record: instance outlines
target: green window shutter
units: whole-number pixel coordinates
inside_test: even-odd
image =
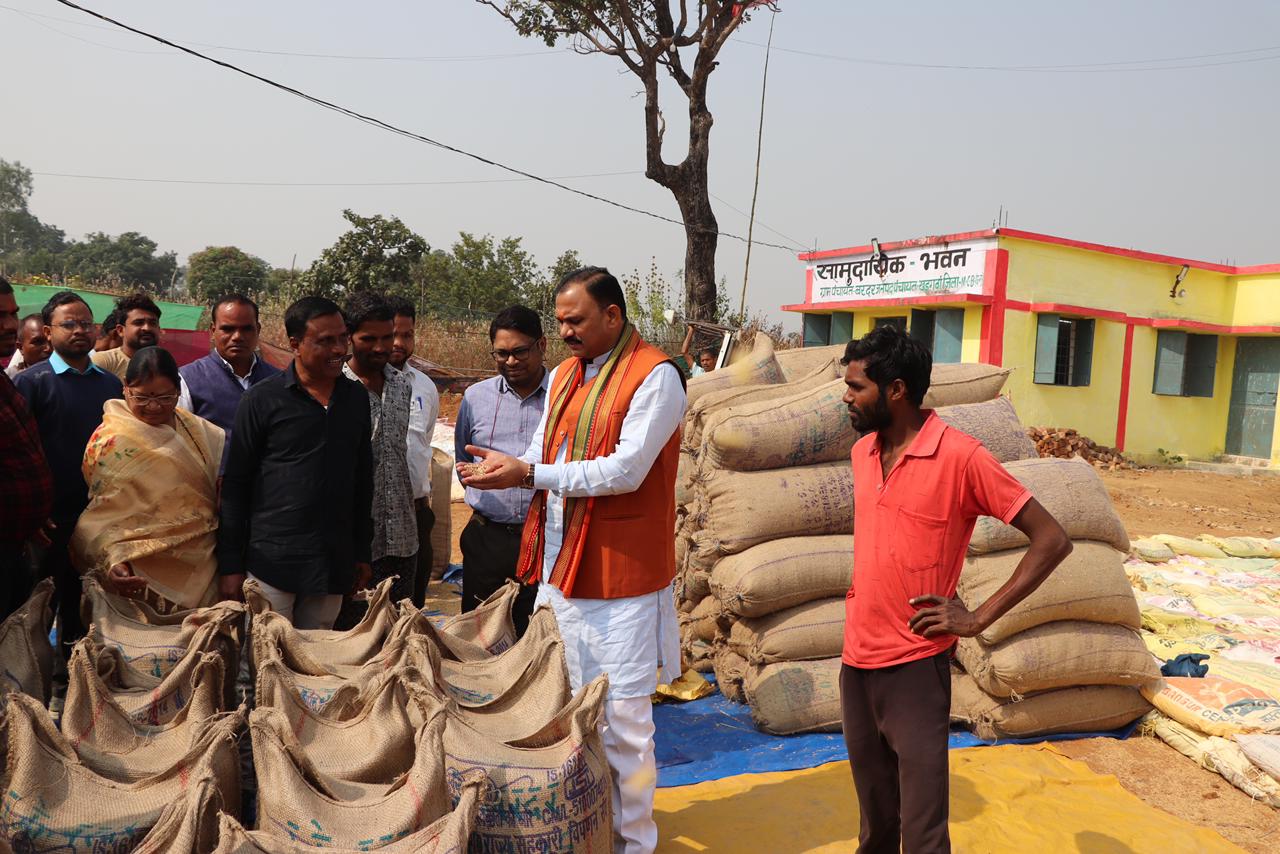
[[[1037,318],[1037,333],[1033,379],[1036,384],[1054,384],[1057,355],[1059,315],[1053,314],[1039,314]]]
[[[1153,386],[1153,393],[1164,395],[1183,395],[1184,379],[1188,337],[1187,333],[1174,330],[1159,330],[1157,334],[1156,353]]]
[[[829,344],[842,344],[852,340],[853,314],[846,312],[832,313],[830,320]]]
[[[935,332],[935,311],[926,309],[911,309],[909,325],[909,336],[918,341],[932,352]]]
[[[1074,321],[1075,331],[1073,373],[1071,380],[1071,386],[1088,386],[1090,382],[1095,323],[1095,319],[1079,319]]]
[[[1218,348],[1218,336],[1190,334],[1187,339],[1184,395],[1213,398]]]
[[[936,312],[933,351],[934,363],[957,363],[961,362],[963,335],[964,309],[943,309]]]
[[[802,321],[803,339],[803,347],[817,347],[826,345],[830,342],[831,320],[831,315],[815,314],[809,314],[805,313]]]

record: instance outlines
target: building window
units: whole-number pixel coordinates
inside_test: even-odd
[[[961,359],[963,337],[964,309],[941,309],[937,310],[911,309],[910,335],[925,345],[932,352],[934,363],[959,363]]]
[[[1090,384],[1092,355],[1095,320],[1087,318],[1066,318],[1056,314],[1038,314],[1037,319],[1037,333],[1034,372],[1034,383],[1067,386],[1086,386]]]
[[[883,317],[875,318],[874,323],[874,328],[879,328],[889,326],[894,327],[903,332],[907,331],[907,316],[894,316],[892,317]]]
[[[1194,334],[1173,330],[1158,330],[1153,385],[1153,394],[1180,396],[1213,397],[1218,347],[1218,336]]]
[[[831,331],[831,315],[823,314],[813,314],[805,313],[803,317],[803,346],[808,347],[824,346],[830,343]]]
[[[836,312],[831,315],[831,320],[829,344],[842,344],[852,340],[853,320],[854,314],[846,312]]]

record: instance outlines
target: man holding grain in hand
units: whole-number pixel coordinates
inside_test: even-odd
[[[1071,551],[1071,543],[1057,521],[977,440],[947,425],[933,411],[921,409],[933,362],[927,348],[894,327],[882,327],[848,344],[843,361],[847,388],[844,398],[854,428],[865,434],[851,450],[855,503],[853,585],[848,593],[840,685],[844,732],[860,810],[859,854],[949,852],[947,739],[949,726],[951,649],[958,637],[974,637],[1033,592]],[[971,611],[954,596],[969,540],[978,515],[993,516],[1027,534],[1031,545],[1010,580],[989,599]]]

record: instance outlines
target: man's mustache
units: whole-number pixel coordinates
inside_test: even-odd
[[[582,345],[582,340],[575,336],[570,336],[562,339],[566,345]]]

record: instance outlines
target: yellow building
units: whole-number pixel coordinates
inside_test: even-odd
[[[1225,456],[1260,459],[1280,466],[1280,422],[1276,413],[1280,376],[1280,264],[1240,267],[1148,253],[1005,228],[800,254],[806,264],[805,301],[782,308],[803,314],[805,346],[832,344],[859,337],[877,325],[896,324],[930,346],[937,362],[986,362],[1015,369],[1005,388],[1026,424],[1075,428],[1101,444],[1112,445],[1139,459],[1156,460],[1165,455],[1204,460]]]

